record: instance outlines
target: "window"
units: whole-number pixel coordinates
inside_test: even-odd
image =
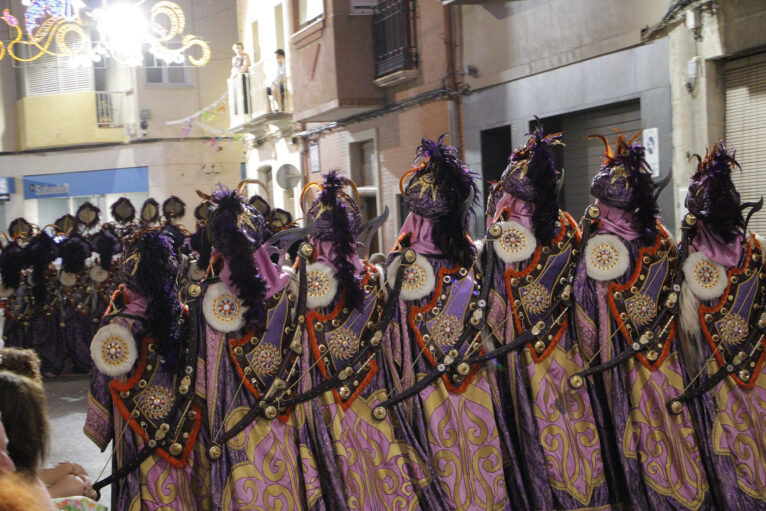
[[[359,186],[376,186],[376,180],[374,174],[374,160],[375,156],[373,139],[360,142],[352,143],[349,147],[352,165],[352,180]]]
[[[373,35],[376,64],[375,76],[378,78],[397,71],[412,70],[417,69],[418,61],[415,26],[415,0],[381,0],[378,5],[373,16]]]
[[[298,0],[298,18],[299,28],[302,28],[319,18],[323,13],[323,0]]]
[[[168,63],[147,52],[144,57],[144,61],[146,68],[146,83],[149,85],[189,85],[188,72],[183,63]]]
[[[70,57],[55,56],[46,54],[33,61],[22,63],[21,97],[25,97],[83,91],[94,91],[94,72],[92,64],[80,65]],[[27,47],[22,46],[22,55],[28,55]]]

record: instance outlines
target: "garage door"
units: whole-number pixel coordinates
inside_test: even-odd
[[[564,194],[564,208],[578,219],[594,200],[589,191],[592,179],[598,171],[603,157],[603,144],[596,140],[585,140],[586,136],[593,134],[606,135],[612,142],[617,134],[609,128],[618,128],[630,136],[641,129],[640,102],[636,100],[561,116],[561,126],[564,133],[563,138],[566,146],[563,152],[563,164],[566,174]]]
[[[736,158],[742,167],[743,172],[734,171],[733,179],[744,201],[758,200],[762,195],[766,195],[766,134],[764,130],[766,123],[766,53],[727,63],[725,74],[726,100],[725,125],[725,138],[727,146],[736,150]],[[749,229],[762,235],[766,234],[766,213],[763,209],[752,218]]]

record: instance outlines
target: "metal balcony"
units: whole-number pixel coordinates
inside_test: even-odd
[[[251,66],[248,73],[230,77],[227,82],[228,86],[230,121],[230,130],[237,132],[243,132],[257,130],[261,128],[266,124],[282,121],[290,121],[292,117],[292,106],[289,83],[289,78],[285,77],[280,83],[277,79],[278,67],[276,60],[257,62]],[[285,72],[289,69],[287,61],[284,65]]]
[[[382,0],[378,5],[373,16],[373,28],[375,59],[375,77],[380,78],[395,72],[416,70],[418,66],[418,59],[415,24],[415,0]]]

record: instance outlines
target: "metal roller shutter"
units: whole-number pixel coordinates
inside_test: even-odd
[[[610,128],[616,128],[631,136],[641,128],[640,102],[636,100],[611,105],[573,114],[566,114],[561,117],[563,134],[563,140],[566,145],[563,152],[563,165],[566,175],[564,194],[564,208],[576,218],[583,214],[586,207],[594,201],[589,192],[592,179],[598,171],[603,157],[603,146],[599,141],[586,140],[585,137],[592,134],[602,134],[612,141],[617,134]]]
[[[766,53],[756,56],[737,60],[727,63],[725,71],[725,139],[727,146],[736,150],[736,158],[742,167],[742,172],[734,171],[733,180],[744,201],[758,200],[762,195],[766,195],[766,138],[763,133],[766,122]],[[766,231],[766,212],[762,210],[751,218],[749,229],[763,235]]]

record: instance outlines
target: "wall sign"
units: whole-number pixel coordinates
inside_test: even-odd
[[[0,201],[6,202],[10,200],[10,195],[15,192],[15,178],[5,177],[0,178]]]
[[[321,171],[321,168],[319,150],[319,142],[311,142],[308,144],[309,156],[309,168],[312,173]]]
[[[147,166],[116,169],[111,169],[77,172],[24,176],[24,199],[53,198],[75,196],[100,195],[114,193],[148,192],[148,170]]]
[[[643,144],[646,150],[645,157],[648,164],[651,169],[651,173],[652,177],[660,177],[659,142],[658,128],[649,128],[643,130]]]

